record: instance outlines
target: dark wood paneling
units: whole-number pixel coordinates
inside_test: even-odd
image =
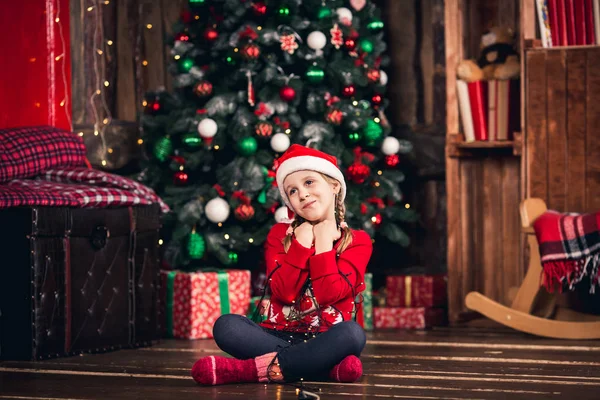
[[[567,150],[566,121],[567,119],[566,110],[566,80],[567,76],[566,63],[566,53],[564,50],[551,52],[547,54],[546,64],[547,72],[547,92],[548,110],[553,110],[547,114],[548,144],[548,191],[549,195],[547,204],[549,209],[564,210],[566,206],[566,199],[567,195],[566,186],[566,178],[567,167],[566,160]]]
[[[526,65],[526,97],[527,119],[526,127],[527,133],[526,137],[527,155],[527,174],[529,181],[527,185],[527,197],[538,197],[548,202],[548,171],[547,150],[548,146],[546,114],[547,110],[546,61],[546,53],[542,51],[532,51],[526,53],[527,58]]]
[[[501,193],[502,231],[497,230],[495,236],[497,244],[497,250],[500,263],[499,269],[495,272],[495,276],[498,282],[502,282],[503,291],[498,294],[498,301],[504,301],[505,304],[510,304],[507,297],[509,289],[520,285],[524,276],[524,265],[521,261],[522,257],[522,243],[520,239],[521,226],[519,209],[514,205],[519,204],[522,197],[519,183],[521,166],[520,160],[516,158],[505,158],[503,166],[500,193]]]
[[[136,92],[135,57],[134,55],[136,43],[138,14],[137,11],[137,0],[123,0],[118,2],[117,19],[117,35],[118,39],[115,44],[117,48],[117,72],[116,95],[117,101],[116,118],[128,121],[135,121],[137,116]]]
[[[598,132],[600,128],[600,74],[598,70],[600,63],[600,48],[595,48],[587,51],[586,72],[587,87],[586,88],[586,196],[586,203],[585,210],[588,212],[595,212],[600,210],[600,136]]]
[[[586,164],[585,155],[585,140],[586,118],[585,104],[586,78],[586,49],[571,49],[567,55],[567,177],[567,199],[566,210],[580,212],[584,210],[585,204],[585,168]],[[548,109],[549,114],[560,110]]]

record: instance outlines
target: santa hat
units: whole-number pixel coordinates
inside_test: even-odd
[[[342,202],[345,198],[346,192],[346,185],[342,171],[338,168],[338,164],[336,158],[321,151],[311,148],[294,144],[277,160],[279,165],[276,172],[276,180],[280,194],[289,211],[293,210],[292,206],[284,189],[283,182],[288,175],[297,171],[307,170],[320,172],[333,178],[340,182],[340,190],[338,195]]]

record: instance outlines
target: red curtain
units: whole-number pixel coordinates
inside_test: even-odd
[[[0,2],[0,49],[2,49],[2,61],[0,65],[0,128],[37,125],[49,125],[71,130],[71,70],[69,16],[69,0],[13,0]]]

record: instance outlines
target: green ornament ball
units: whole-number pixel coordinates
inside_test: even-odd
[[[365,52],[367,53],[371,53],[373,51],[374,47],[373,43],[371,40],[367,39],[362,39],[359,44],[361,49]]]
[[[238,254],[234,252],[229,252],[228,256],[229,258],[230,264],[236,264],[238,261]]]
[[[249,156],[254,154],[257,150],[258,145],[256,139],[253,137],[246,137],[239,142],[238,147],[239,152],[244,156]]]
[[[190,234],[187,245],[188,254],[191,259],[200,259],[205,255],[206,246],[205,239],[201,235],[194,231]]]
[[[317,14],[317,18],[319,19],[323,19],[331,17],[332,13],[332,9],[324,5],[320,7]]]
[[[173,150],[173,145],[171,140],[169,136],[165,136],[156,143],[154,147],[154,154],[157,159],[162,162],[166,161],[168,157],[169,157]]]
[[[183,58],[185,59],[182,59],[179,65],[180,69],[184,72],[189,72],[194,65],[194,63],[192,59],[188,58]]]
[[[306,73],[306,77],[309,82],[315,84],[321,83],[324,80],[325,76],[325,71],[320,67],[316,65],[311,65],[308,69]]]
[[[205,2],[205,0],[189,0],[189,3],[192,4],[204,4]]]
[[[373,20],[367,24],[367,28],[372,31],[377,31],[383,29],[384,25],[384,24],[381,20],[377,19],[375,19]]]
[[[383,128],[378,123],[373,120],[369,120],[363,132],[367,145],[374,145],[381,139],[383,132]]]
[[[362,134],[359,132],[352,132],[348,134],[347,138],[349,143],[353,145],[355,145],[359,143],[362,139]]]
[[[182,142],[187,146],[190,148],[197,148],[201,146],[202,144],[202,139],[198,134],[197,132],[189,132],[191,133],[186,133],[182,138]]]

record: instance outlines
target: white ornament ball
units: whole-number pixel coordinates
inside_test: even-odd
[[[290,222],[290,221],[288,217],[288,208],[285,206],[283,206],[278,208],[275,212],[274,217],[275,221],[279,223],[283,222],[285,223]]]
[[[289,148],[290,144],[290,140],[289,136],[283,133],[276,133],[271,139],[270,144],[273,150],[278,153],[282,153],[284,152]]]
[[[389,136],[384,139],[384,140],[382,144],[382,152],[386,155],[392,155],[397,153],[400,149],[400,145],[399,140],[393,137]]]
[[[388,81],[388,76],[385,71],[381,70],[380,71],[380,84],[382,85],[386,85]]]
[[[228,203],[223,199],[219,197],[216,197],[207,202],[205,206],[205,212],[206,216],[211,222],[216,223],[221,223],[227,220],[230,212],[230,207]]]
[[[307,43],[310,48],[314,50],[321,50],[326,45],[327,41],[326,35],[319,31],[313,31],[308,35],[307,39]]]
[[[206,138],[211,138],[215,136],[217,132],[218,128],[217,124],[213,119],[209,118],[204,118],[198,125],[198,131],[201,137]]]
[[[340,22],[345,25],[350,25],[352,22],[353,16],[352,11],[347,8],[343,7],[336,9],[336,13]]]

